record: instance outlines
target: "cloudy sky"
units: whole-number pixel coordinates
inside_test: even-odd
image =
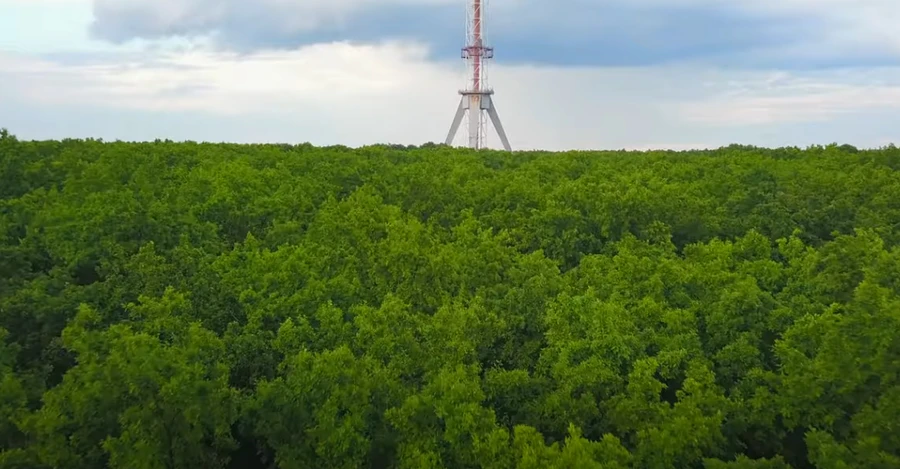
[[[457,90],[465,85],[465,65],[458,55],[465,38],[465,0],[0,0],[0,124],[21,138],[99,137],[109,140],[180,140],[363,145],[373,143],[417,144],[443,141],[459,99]],[[735,143],[769,146],[848,143],[868,148],[900,141],[900,0],[489,0],[488,36],[497,53],[489,73],[497,107],[515,149],[668,148],[713,147]],[[500,146],[491,134],[489,146]]]

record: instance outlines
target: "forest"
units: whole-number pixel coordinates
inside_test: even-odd
[[[26,141],[0,130],[0,468],[210,468],[787,469],[898,468],[900,459],[900,148],[863,149],[837,144],[769,149],[738,145],[699,151],[477,151],[437,145],[334,146],[78,140]]]

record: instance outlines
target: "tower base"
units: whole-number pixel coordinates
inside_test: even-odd
[[[499,136],[503,146],[506,151],[512,151],[507,137],[491,97],[494,90],[476,91],[463,90],[459,92],[462,95],[458,109],[452,123],[445,144],[450,145],[460,126],[466,111],[470,113],[486,111],[493,125]],[[470,147],[477,148],[477,138],[470,134]],[[474,123],[469,133],[478,132]],[[471,115],[470,120],[477,122]],[[477,110],[472,108],[477,106]]]

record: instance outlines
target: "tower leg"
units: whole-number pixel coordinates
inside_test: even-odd
[[[498,114],[493,104],[492,97],[486,96],[487,101],[484,105],[497,132],[506,151],[512,151],[512,150],[504,129],[502,125]]]
[[[459,128],[465,113],[466,109],[466,96],[461,97],[459,106],[453,121],[452,122],[445,144],[450,146],[454,138]]]

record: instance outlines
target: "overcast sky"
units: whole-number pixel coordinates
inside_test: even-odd
[[[25,139],[98,137],[110,140],[181,140],[364,145],[374,143],[418,144],[443,141],[459,99],[457,90],[465,85],[465,64],[458,56],[465,39],[465,0],[0,0],[0,126]],[[900,141],[900,0],[489,0],[488,39],[497,51],[489,72],[495,103],[515,149],[582,149],[715,147],[735,143],[769,146],[847,143],[870,148]],[[500,147],[491,132],[489,146]]]

